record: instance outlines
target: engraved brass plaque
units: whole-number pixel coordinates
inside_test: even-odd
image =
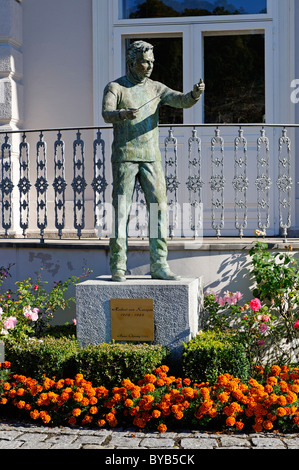
[[[111,339],[117,341],[142,341],[140,342],[154,341],[154,322],[153,299],[111,299],[110,302],[111,324]]]

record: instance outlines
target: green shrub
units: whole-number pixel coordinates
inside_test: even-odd
[[[50,337],[46,337],[41,339],[30,339],[25,343],[23,342],[6,345],[5,350],[6,359],[11,362],[12,366],[11,368],[13,372],[39,379],[45,374],[48,377],[56,376],[58,378],[66,377],[77,372],[73,368],[75,364],[73,360],[79,349],[78,343],[76,339],[63,337],[59,338]]]
[[[168,349],[162,345],[139,344],[121,344],[117,343],[109,344],[104,343],[100,345],[89,345],[81,349],[77,356],[78,366],[78,370],[96,386],[101,385],[108,387],[120,384],[122,379],[129,378],[132,382],[137,381],[147,373],[151,373],[155,368],[167,362],[169,354]]]
[[[12,363],[12,372],[40,379],[44,374],[48,377],[65,378],[74,376],[78,372],[82,373],[85,379],[96,385],[114,386],[119,385],[122,379],[127,378],[137,380],[145,374],[150,373],[161,364],[167,362],[169,353],[166,347],[158,345],[140,344],[113,344],[89,345],[81,349],[75,337],[55,337],[47,336],[40,339],[32,339],[26,342],[8,344],[5,349],[6,359]],[[59,335],[61,329],[56,329],[55,334]]]
[[[232,336],[222,334],[210,330],[201,333],[184,345],[182,359],[183,375],[194,381],[200,382],[205,381],[213,383],[220,374],[228,373],[246,381],[250,374],[250,364],[246,354],[246,350],[242,344],[235,343]]]

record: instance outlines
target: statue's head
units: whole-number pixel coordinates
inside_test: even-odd
[[[153,68],[154,60],[153,47],[154,46],[144,41],[135,41],[129,46],[127,53],[127,62],[128,70],[142,80],[147,77],[151,75]]]

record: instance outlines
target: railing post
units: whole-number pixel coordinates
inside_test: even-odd
[[[269,227],[270,223],[269,209],[270,210],[269,190],[272,184],[271,180],[269,176],[269,140],[266,136],[264,126],[260,132],[260,136],[257,140],[257,177],[255,183],[257,190],[257,195],[258,227],[264,234],[264,238],[266,235],[266,231]]]
[[[74,197],[74,227],[77,231],[78,238],[80,239],[82,234],[82,230],[85,226],[85,189],[87,185],[84,175],[84,142],[81,138],[80,130],[78,130],[76,139],[73,143],[73,180],[71,185],[73,189]]]
[[[20,218],[20,228],[22,229],[24,238],[26,235],[26,230],[28,229],[29,219],[29,193],[31,186],[29,175],[29,145],[26,141],[26,135],[24,132],[22,136],[22,141],[19,146],[19,181],[18,185],[20,198],[19,204]]]
[[[58,130],[57,139],[54,143],[54,180],[52,185],[54,189],[55,207],[55,226],[58,231],[58,235],[61,240],[62,237],[62,231],[65,226],[65,191],[67,184],[65,178],[65,163],[64,156],[65,146],[64,141],[61,140],[61,132]]]
[[[13,184],[12,179],[11,156],[11,146],[8,135],[6,134],[4,142],[1,146],[1,191],[2,195],[1,198],[2,206],[1,204],[2,214],[2,226],[5,231],[5,236],[8,236],[8,231],[11,227],[12,223],[12,198]]]
[[[36,150],[37,151],[36,155],[37,177],[35,185],[37,193],[37,226],[40,231],[40,240],[42,244],[44,241],[44,231],[47,226],[47,190],[48,186],[47,177],[47,167],[46,144],[43,138],[43,134],[41,131],[40,135],[40,139],[37,143]]]
[[[164,142],[165,150],[165,168],[166,190],[169,195],[170,192],[173,196],[168,203],[169,209],[169,236],[172,238],[174,235],[174,230],[177,225],[177,209],[177,191],[180,183],[178,179],[178,172],[177,149],[177,140],[174,136],[172,127],[171,126],[168,132],[170,134],[165,138]],[[173,150],[173,156],[169,156],[169,147],[171,146]]]
[[[199,229],[202,229],[203,220],[201,211],[199,211],[199,218],[196,217],[196,210],[202,203],[202,196],[201,192],[204,184],[201,174],[201,139],[197,136],[197,132],[194,127],[192,131],[192,136],[188,140],[188,166],[189,174],[188,179],[186,183],[189,193],[190,217],[189,225],[193,233],[194,238],[198,236]]]
[[[279,156],[278,160],[279,168],[279,175],[277,180],[277,184],[279,191],[279,212],[280,228],[283,230],[284,242],[287,242],[287,232],[291,225],[291,189],[293,184],[291,174],[290,176],[291,164],[291,143],[290,139],[287,135],[287,131],[285,127],[282,131],[282,137],[279,138]]]
[[[94,175],[93,180],[91,185],[93,189],[94,193],[94,221],[95,227],[101,227],[102,231],[106,229],[106,220],[105,197],[105,192],[108,185],[105,174],[105,142],[102,138],[100,129],[98,129],[96,138],[93,144],[93,167]],[[102,209],[102,216],[100,216],[100,212]]]
[[[234,168],[235,172],[234,177],[232,184],[234,188],[235,192],[235,226],[239,233],[240,238],[243,238],[244,230],[247,226],[247,191],[249,184],[247,176],[247,141],[243,134],[243,130],[241,127],[239,130],[239,136],[235,138],[234,155]],[[241,147],[241,156],[239,153],[239,147]],[[238,219],[241,218],[241,221]]]
[[[220,132],[218,126],[215,131],[215,135],[211,141],[211,177],[209,182],[212,193],[212,227],[216,232],[217,239],[221,236],[221,230],[224,226],[224,189],[225,185],[224,170],[224,139],[220,136]]]

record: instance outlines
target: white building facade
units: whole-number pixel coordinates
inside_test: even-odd
[[[256,6],[255,12],[242,10],[237,14],[188,15],[155,17],[130,17],[130,8],[137,10],[141,2],[114,0],[0,0],[0,124],[2,151],[2,182],[7,178],[8,184],[2,187],[2,221],[10,217],[6,235],[19,238],[25,232],[31,236],[57,236],[59,215],[63,219],[62,230],[66,237],[80,232],[80,236],[109,238],[109,216],[103,207],[102,193],[97,195],[92,185],[95,175],[93,142],[97,139],[97,129],[102,131],[97,141],[98,151],[102,152],[101,138],[105,140],[105,175],[100,164],[97,182],[106,185],[105,203],[109,206],[111,187],[110,163],[111,130],[107,129],[101,115],[102,94],[106,83],[125,74],[125,57],[128,41],[137,38],[157,40],[170,39],[179,43],[182,50],[180,72],[182,90],[188,92],[201,77],[206,81],[206,93],[213,97],[206,76],[216,60],[206,48],[211,37],[219,45],[228,37],[256,36],[262,40],[264,114],[262,120],[247,122],[207,121],[205,97],[194,107],[185,111],[179,124],[165,123],[160,130],[162,155],[168,180],[170,216],[175,219],[171,234],[181,240],[183,236],[190,240],[193,261],[195,250],[203,245],[193,235],[211,237],[251,237],[256,228],[264,229],[268,236],[296,236],[299,225],[299,162],[295,152],[299,142],[295,125],[299,124],[299,51],[296,46],[299,42],[299,0],[263,0],[246,3]],[[196,228],[193,222],[181,229],[185,205],[202,207],[203,222]],[[201,4],[230,5],[235,2],[164,1],[164,5],[174,7],[197,7]],[[54,160],[59,148],[59,130],[65,145],[64,159],[65,173],[58,175]],[[68,184],[63,202],[57,200],[53,183],[59,175]],[[140,270],[140,246],[131,260],[131,272],[147,273],[148,263]],[[207,279],[206,285],[215,284],[219,267],[224,261],[216,248],[218,260]],[[73,142],[80,153],[80,140],[84,140],[84,175],[77,163]],[[47,152],[47,173],[43,173],[43,165],[38,164],[36,145],[41,142],[39,149]],[[147,225],[135,220],[132,234],[142,238]],[[78,218],[82,220],[81,198],[83,189],[85,210],[81,227]],[[18,185],[22,179],[31,183],[30,188],[22,189]],[[7,177],[5,162],[10,151],[11,163]],[[87,187],[72,186],[77,177]],[[23,140],[28,146],[23,146],[24,156],[20,156],[20,144]],[[28,151],[30,155],[30,172],[26,174]],[[101,274],[106,274],[108,263],[104,261]],[[186,254],[183,250],[175,259],[183,259]],[[171,178],[178,182],[178,186],[170,186]],[[141,204],[138,215],[144,223]],[[95,209],[99,212],[100,221],[94,218]],[[44,177],[49,186],[40,187]],[[59,214],[63,204],[64,215]]]

